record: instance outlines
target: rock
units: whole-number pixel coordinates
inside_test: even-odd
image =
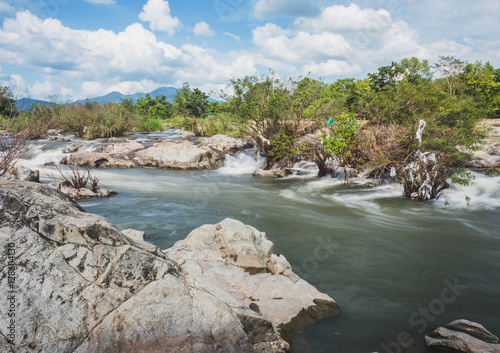
[[[227,219],[216,225],[205,225],[191,232],[185,240],[177,242],[172,248],[165,251],[169,257],[175,259],[184,270],[197,280],[208,280],[246,306],[259,313],[267,320],[271,322],[274,328],[285,336],[292,331],[310,325],[319,320],[337,314],[339,310],[334,300],[297,276],[284,256],[274,254],[274,244],[268,240],[265,234],[252,227],[231,219]]]
[[[175,141],[164,140],[153,145],[153,146],[137,152],[133,160],[141,166],[147,166],[163,168],[182,169],[215,169],[219,167],[223,164],[223,155],[213,151],[206,147],[201,147],[195,146],[192,142],[183,140]]]
[[[152,244],[147,242],[144,240],[145,232],[132,229],[126,229],[121,232],[127,237],[132,240],[135,245],[147,251],[151,252],[156,253],[161,251],[158,247]]]
[[[254,147],[254,142],[249,139],[239,138],[235,138],[224,135],[219,134],[211,137],[206,137],[201,140],[200,146],[207,147],[218,152],[225,153],[234,153],[244,149],[246,149]]]
[[[486,150],[486,151],[489,155],[496,156],[500,156],[500,143],[495,143],[493,144],[488,146]]]
[[[63,158],[60,163],[63,164],[74,165],[82,167],[95,168],[134,168],[136,164],[132,161],[128,160],[119,158],[119,159],[114,158],[109,155],[105,153],[94,152],[86,151],[80,151],[72,154],[68,157]]]
[[[457,320],[439,328],[424,338],[428,347],[433,348],[439,348],[449,350],[454,352],[471,353],[500,353],[500,344],[498,344],[498,337],[486,330],[482,325],[465,320]]]
[[[32,170],[23,166],[18,166],[16,169],[17,177],[19,180],[40,183],[40,174],[38,170]]]
[[[120,154],[129,154],[140,150],[145,148],[145,146],[135,141],[131,141],[131,142],[122,143],[118,143],[110,145],[107,146],[104,150],[105,153],[113,155]]]
[[[288,169],[281,169],[265,170],[257,169],[251,174],[255,177],[268,178],[280,178],[288,176],[292,174],[292,171]]]
[[[95,192],[88,188],[75,188],[63,182],[59,183],[52,183],[47,185],[51,187],[58,190],[67,195],[74,200],[81,200],[95,198],[105,198],[118,193],[114,190],[111,190],[103,188],[100,188]]]
[[[0,182],[0,252],[12,256],[2,256],[0,288],[8,288],[9,260],[16,265],[9,270],[15,271],[15,301],[23,304],[16,306],[16,336],[12,345],[8,341],[9,337],[4,325],[0,337],[0,352],[105,352],[109,353],[170,352],[188,353],[193,352],[262,352],[283,353],[290,346],[277,335],[269,321],[205,279],[194,278],[161,251],[149,252],[135,245],[133,241],[102,217],[85,213],[81,207],[62,193],[45,185],[18,181]],[[10,307],[8,295],[1,295],[0,304],[4,309]],[[5,309],[0,314],[0,322],[10,322]]]
[[[74,153],[78,151],[83,145],[83,144],[76,142],[71,144],[62,151],[64,153]]]

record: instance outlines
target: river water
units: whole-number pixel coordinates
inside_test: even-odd
[[[268,180],[253,178],[250,173],[258,164],[249,153],[227,158],[225,166],[218,171],[184,171],[149,169],[95,170],[104,186],[118,190],[118,195],[107,199],[80,202],[86,211],[104,216],[121,229],[130,228],[146,231],[146,240],[164,249],[185,238],[192,229],[207,223],[214,224],[228,217],[237,219],[267,233],[268,238],[275,243],[275,251],[288,259],[296,273],[336,300],[342,310],[340,315],[320,322],[293,337],[293,352],[368,352],[428,352],[423,346],[423,334],[450,321],[463,318],[481,323],[493,333],[500,334],[500,177],[476,174],[476,187],[461,188],[451,187],[439,201],[417,202],[404,199],[400,185],[374,186],[368,182],[354,179],[352,184],[344,185],[342,179],[329,177],[318,180],[308,165],[302,167],[299,174],[284,179]],[[32,158],[21,162],[33,169],[42,169],[42,177],[51,171],[43,163],[61,160],[65,143],[43,141],[32,147]],[[156,137],[181,138],[170,130]],[[96,143],[84,142],[84,149],[95,149]],[[147,135],[129,136],[144,141],[151,137]],[[465,195],[472,199],[468,207]]]

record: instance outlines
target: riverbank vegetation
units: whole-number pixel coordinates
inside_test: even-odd
[[[364,79],[340,79],[330,84],[310,78],[280,78],[272,72],[263,77],[251,76],[230,80],[226,91],[220,93],[221,102],[210,100],[208,94],[185,83],[171,103],[164,97],[145,97],[134,101],[126,99],[119,103],[54,104],[34,107],[29,111],[17,112],[12,104],[13,98],[7,88],[2,88],[3,103],[0,109],[0,120],[4,130],[22,131],[34,121],[41,130],[60,129],[86,139],[121,136],[130,131],[151,131],[169,128],[183,128],[201,136],[220,134],[252,137],[266,160],[265,169],[287,166],[301,159],[313,160],[320,169],[319,175],[324,176],[329,168],[328,161],[336,160],[338,166],[370,170],[373,176],[396,170],[404,183],[412,186],[408,191],[408,196],[420,190],[436,170],[440,170],[437,184],[430,193],[434,197],[440,194],[447,180],[480,144],[486,133],[477,124],[484,119],[500,117],[500,70],[482,62],[468,63],[452,57],[441,57],[438,63],[431,65],[428,61],[410,58],[381,67]],[[419,131],[423,120],[425,129]]]

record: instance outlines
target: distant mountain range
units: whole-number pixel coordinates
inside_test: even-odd
[[[94,101],[100,104],[110,103],[111,102],[116,103],[120,103],[122,99],[127,98],[131,98],[135,102],[140,98],[146,97],[146,93],[138,93],[130,95],[125,95],[119,92],[112,92],[100,97],[89,98],[82,100],[77,101],[72,103],[84,103],[87,101],[92,102]],[[148,93],[152,98],[164,95],[169,102],[173,102],[173,99],[176,94],[178,89],[173,87],[162,87]],[[33,104],[40,105],[49,105],[53,103],[46,101],[27,98],[23,98],[16,101],[16,108],[19,110],[28,110]],[[215,101],[209,98],[208,101]]]

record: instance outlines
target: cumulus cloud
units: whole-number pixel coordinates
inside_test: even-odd
[[[257,19],[261,19],[277,17],[286,17],[309,16],[317,15],[321,10],[311,1],[301,0],[258,0],[254,6],[254,15]]]
[[[30,86],[31,96],[44,99],[50,94],[58,94],[65,98],[85,98],[95,95],[105,94],[112,90],[119,90],[131,93],[149,91],[161,86],[170,85],[180,85],[188,80],[193,86],[207,85],[207,81],[214,87],[225,84],[236,73],[244,75],[255,73],[254,56],[248,52],[237,52],[221,53],[215,50],[202,48],[194,45],[184,45],[177,47],[158,40],[154,34],[138,23],[132,24],[119,33],[102,29],[94,31],[72,29],[63,25],[60,21],[53,19],[42,20],[28,11],[17,13],[15,18],[5,19],[0,34],[0,56],[3,62],[17,65],[26,69],[33,69],[44,75],[46,79],[36,82]],[[89,80],[89,76],[100,79]]]
[[[209,24],[203,21],[202,21],[198,23],[197,23],[193,29],[193,32],[198,36],[213,36],[215,35],[214,31],[210,28]]]
[[[321,60],[332,58],[344,57],[350,51],[351,47],[342,35],[336,33],[326,32],[319,34],[312,34],[308,32],[300,31],[296,33],[284,29],[272,23],[269,23],[264,26],[256,28],[253,32],[253,42],[261,51],[271,58],[298,64],[310,61]]]
[[[383,9],[378,10],[370,9],[361,9],[356,4],[352,4],[347,7],[340,5],[334,5],[323,9],[319,16],[310,18],[306,17],[300,17],[295,21],[295,25],[302,30],[308,30],[316,33],[320,33],[326,31],[335,31],[339,32],[348,31],[369,31],[378,32],[389,26],[391,22],[391,15],[387,10]]]
[[[150,28],[153,30],[163,31],[168,33],[171,37],[175,32],[181,25],[181,21],[176,17],[172,17],[170,13],[170,9],[168,1],[158,0],[149,0],[143,8],[143,12],[139,13],[139,18],[143,21],[150,23]]]
[[[0,1],[0,13],[9,13],[14,11],[16,9],[9,4],[3,1]]]
[[[351,65],[345,61],[339,60],[327,60],[329,61],[319,63],[315,63],[307,64],[303,66],[303,75],[308,76],[310,75],[315,76],[350,76],[358,74],[362,72],[362,70],[360,66],[356,64],[355,65]]]

